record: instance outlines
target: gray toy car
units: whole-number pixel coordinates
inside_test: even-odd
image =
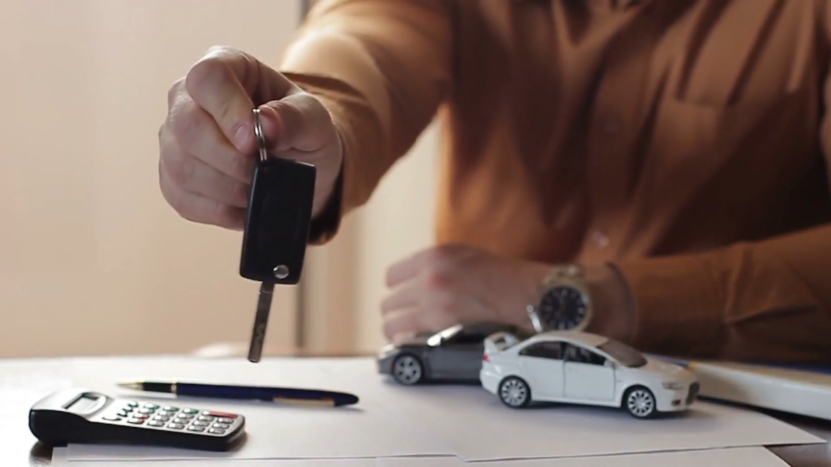
[[[378,373],[392,375],[395,380],[404,385],[412,385],[428,381],[437,382],[442,381],[447,382],[478,383],[484,350],[484,339],[497,332],[506,332],[520,336],[524,333],[515,326],[491,323],[480,323],[468,325],[456,325],[433,334],[420,334],[406,341],[396,345],[390,344],[381,348],[377,356]]]

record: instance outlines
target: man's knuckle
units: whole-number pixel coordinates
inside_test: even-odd
[[[168,202],[173,209],[179,216],[189,220],[192,215],[191,209],[191,205],[188,203],[183,195],[175,193],[171,190],[167,189],[166,192],[167,193],[166,198]]]
[[[389,321],[385,321],[383,325],[383,331],[386,337],[391,339],[393,337],[399,332],[397,324]]]
[[[183,89],[185,80],[184,76],[175,81],[168,91],[167,97],[168,103],[168,107],[170,108],[174,105]]]
[[[334,119],[332,114],[329,110],[320,100],[313,96],[306,93],[302,101],[307,109],[310,119],[312,119],[316,122],[325,122],[334,128]]]
[[[238,210],[232,206],[218,201],[212,202],[212,208],[209,217],[209,222],[215,225],[226,228],[232,228],[237,226],[239,219]]]
[[[174,210],[174,211],[178,211],[175,198],[170,189],[169,184],[163,173],[167,171],[163,164],[159,164],[159,184],[160,190],[164,199]]]
[[[382,300],[380,307],[383,314],[387,313],[392,310],[396,308],[395,305],[395,299],[396,301],[395,295],[390,295]]]
[[[458,314],[459,307],[457,302],[451,296],[446,296],[442,297],[439,297],[433,302],[432,307],[435,313],[434,314],[440,319],[444,319],[448,316],[454,316]]]
[[[439,269],[435,268],[429,268],[424,274],[424,286],[427,291],[439,291],[447,289],[449,285],[449,279],[446,273]]]
[[[177,185],[182,187],[189,186],[193,178],[193,175],[195,171],[195,162],[193,158],[177,150],[170,152],[166,163],[169,169],[168,174],[171,180]]]
[[[230,164],[230,170],[235,178],[245,181],[249,181],[253,176],[252,172],[254,163],[252,159],[241,154],[236,154],[231,157]]]
[[[216,44],[209,47],[206,53],[206,57],[213,57],[217,58],[240,52],[237,49],[231,46],[223,44]]]
[[[230,226],[232,218],[230,211],[226,206],[218,202],[213,204],[214,207],[211,214],[211,219],[213,223],[219,226],[226,227]]]
[[[230,129],[231,133],[229,134],[234,134],[238,128],[246,124],[245,117],[238,112],[237,109],[236,102],[229,100],[223,100],[218,103],[218,107],[216,111],[217,120],[221,126]]]
[[[283,123],[284,127],[283,130],[290,136],[294,136],[302,129],[304,118],[304,111],[294,103],[289,101],[279,101],[274,107]]]
[[[249,190],[247,185],[237,180],[233,179],[229,177],[229,182],[230,186],[229,190],[231,198],[234,203],[244,207],[248,205]]]
[[[189,71],[185,78],[185,87],[188,93],[192,95],[200,95],[207,92],[213,87],[227,78],[227,66],[221,59],[213,57],[206,57],[194,64]]]
[[[437,267],[445,264],[452,259],[452,251],[446,246],[442,245],[432,249],[427,255],[426,258],[427,264]]]
[[[435,332],[444,329],[446,329],[451,326],[459,323],[460,321],[455,314],[433,314],[426,325],[431,331]]]
[[[171,118],[170,124],[176,137],[177,142],[184,147],[191,147],[198,137],[199,133],[199,123],[192,110],[187,108],[182,108],[174,114]]]
[[[461,245],[453,243],[447,243],[439,246],[436,250],[438,254],[440,254],[443,259],[447,260],[451,260],[456,258],[461,255],[463,251],[463,247]]]

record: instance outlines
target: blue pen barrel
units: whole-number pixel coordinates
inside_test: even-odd
[[[257,400],[270,401],[279,398],[309,400],[321,400],[330,398],[336,402],[349,403],[338,399],[345,399],[323,391],[292,388],[249,387],[226,385],[206,385],[187,383],[178,383],[177,388],[177,394],[201,397],[211,397],[231,399]],[[346,397],[346,399],[358,399],[353,397]]]
[[[177,389],[178,395],[188,395],[200,397],[212,397],[232,399],[244,399],[249,400],[254,399],[271,401],[274,397],[273,392],[265,388],[251,387],[243,387],[224,385],[212,385],[208,386],[199,384],[179,383]]]

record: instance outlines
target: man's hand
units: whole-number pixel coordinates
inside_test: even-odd
[[[279,73],[246,54],[230,48],[214,47],[193,66],[186,75],[174,84],[168,94],[168,114],[159,131],[160,155],[159,166],[160,188],[167,202],[183,217],[192,221],[234,229],[243,229],[252,175],[257,156],[253,109],[260,107],[262,124],[271,155],[310,163],[318,167],[313,214],[318,215],[330,196],[341,167],[343,156],[339,138],[329,113],[316,98],[306,93]]]
[[[504,259],[482,249],[452,244],[428,249],[394,265],[388,270],[386,282],[393,291],[382,303],[384,332],[388,339],[394,340],[398,335],[429,331],[437,331],[458,323],[495,322],[514,324],[530,330],[530,324],[525,307],[536,298],[540,282],[549,271],[549,267],[543,264]]]
[[[419,332],[434,332],[453,325],[487,321],[514,325],[533,333],[526,306],[537,300],[543,278],[549,273],[551,265],[503,258],[481,249],[460,245],[444,245],[425,250],[392,266],[387,272],[387,284],[393,291],[382,303],[383,329],[389,340]],[[604,265],[585,267],[594,306],[594,317],[589,331],[626,341],[630,337],[633,315],[627,285],[612,269]]]

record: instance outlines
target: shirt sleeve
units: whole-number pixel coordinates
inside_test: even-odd
[[[701,358],[768,361],[827,361],[831,353],[831,231],[829,225],[757,242],[743,242],[705,253],[626,260],[616,265],[628,282],[635,302],[635,332],[633,344],[644,351]]]
[[[314,6],[283,58],[280,71],[299,86],[319,99],[328,109],[340,136],[344,151],[344,164],[335,192],[319,218],[313,221],[310,243],[324,243],[336,233],[341,216],[366,202],[382,177],[395,161],[407,152],[432,119],[448,92],[451,84],[452,22],[451,2],[444,0],[322,0]]]

